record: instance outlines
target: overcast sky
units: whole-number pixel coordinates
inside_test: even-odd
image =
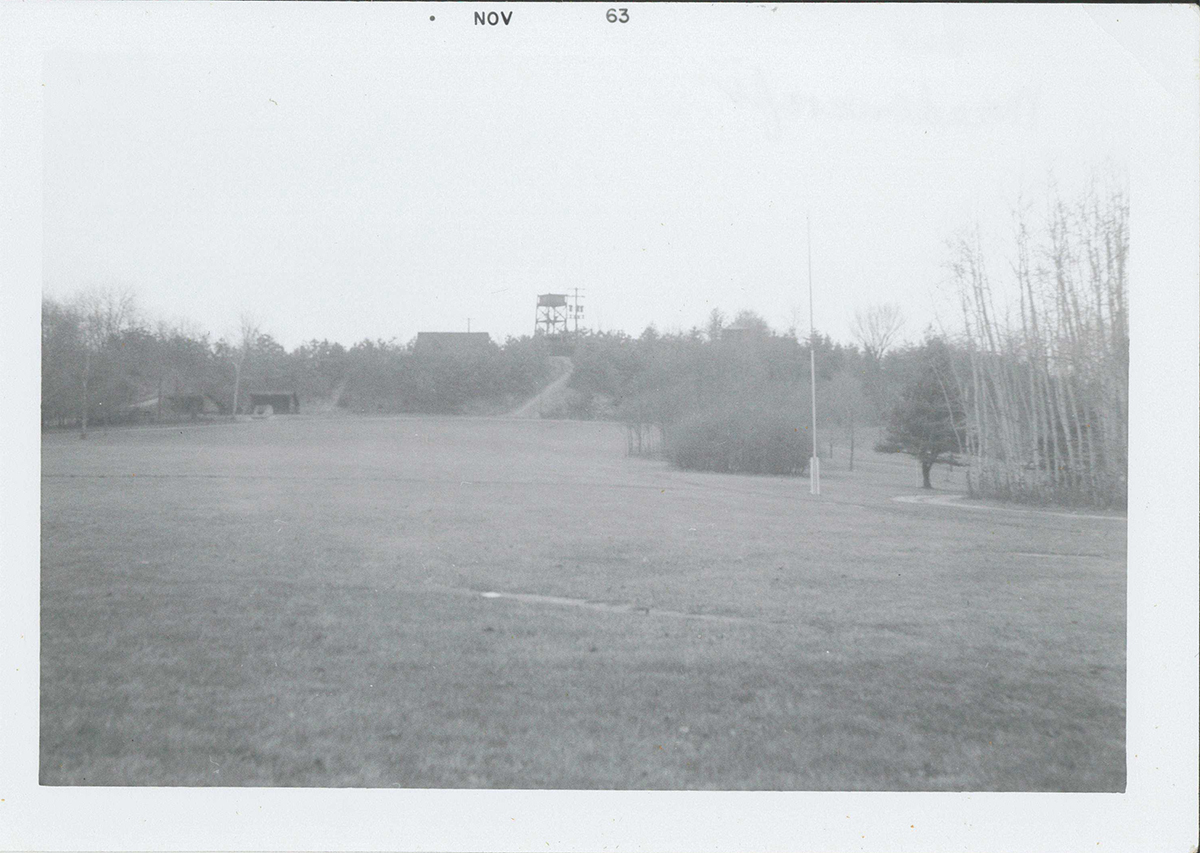
[[[805,216],[811,217],[816,327],[846,341],[854,310],[889,301],[902,304],[911,336],[936,317],[946,238],[974,222],[1002,237],[1017,194],[1040,198],[1049,173],[1069,187],[1095,165],[1127,163],[1130,58],[1096,15],[1082,7],[864,6],[633,6],[628,24],[607,24],[602,6],[515,5],[509,26],[476,27],[471,5],[287,6],[184,4],[201,21],[164,39],[115,39],[86,53],[55,49],[45,59],[44,288],[57,297],[91,286],[132,287],[151,319],[191,318],[216,336],[232,333],[242,312],[251,312],[288,348],[313,337],[352,343],[367,337],[406,341],[422,330],[485,330],[496,338],[532,332],[536,293],[585,289],[586,325],[638,333],[650,322],[665,330],[702,325],[712,308],[756,310],[778,329],[808,324]],[[992,262],[1002,274],[1006,260],[997,248]],[[156,5],[146,15],[179,13]]]

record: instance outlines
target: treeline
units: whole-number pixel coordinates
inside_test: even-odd
[[[790,332],[778,333],[754,313],[745,311],[728,323],[715,311],[705,328],[661,335],[652,325],[636,338],[620,332],[583,334],[576,343],[570,395],[558,414],[573,417],[606,417],[625,421],[630,431],[630,452],[662,452],[680,467],[759,473],[797,473],[806,469],[811,450],[809,341]],[[887,405],[886,358],[872,358],[859,349],[817,333],[812,340],[816,350],[820,456],[833,452],[834,442],[852,453],[857,429],[878,422]]]
[[[536,392],[548,378],[548,365],[543,342],[527,337],[463,351],[422,351],[412,343],[365,340],[350,347],[324,340],[312,340],[289,351],[254,323],[243,322],[240,340],[216,339],[186,323],[152,323],[140,315],[132,294],[93,290],[68,300],[44,299],[42,314],[42,424],[47,427],[83,427],[143,420],[160,421],[249,412],[250,392],[294,392],[310,407],[367,412],[408,413],[482,413],[503,411]]]
[[[496,414],[506,412],[537,392],[549,379],[548,350],[540,339],[524,336],[508,339],[502,346],[490,341],[486,346],[462,350],[444,349],[424,350],[413,343],[406,345],[382,341],[364,341],[347,350],[341,364],[343,371],[331,390],[337,406],[360,413]],[[331,375],[338,369],[335,362]]]

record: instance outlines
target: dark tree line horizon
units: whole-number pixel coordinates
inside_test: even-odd
[[[44,297],[42,324],[42,424],[48,428],[79,428],[85,436],[89,425],[169,421],[248,413],[251,393],[296,392],[308,410],[370,413],[499,414],[511,410],[543,387],[550,375],[551,342],[539,336],[526,336],[463,351],[422,351],[416,342],[364,340],[350,346],[315,338],[288,351],[253,318],[243,316],[237,340],[214,338],[193,323],[153,323],[141,315],[129,292],[91,290],[66,300]],[[804,469],[812,449],[808,417],[810,344],[816,348],[818,404],[821,408],[821,456],[833,452],[834,443],[848,444],[852,462],[856,428],[880,423],[891,402],[889,376],[896,374],[900,349],[887,352],[899,313],[892,305],[886,339],[845,345],[819,332],[803,340],[792,330],[778,332],[757,314],[745,309],[730,320],[715,310],[704,327],[661,334],[652,323],[636,337],[621,331],[584,331],[573,337],[573,374],[567,395],[549,416],[625,421],[648,434],[653,426],[661,435],[716,428],[698,420],[724,419],[718,430],[753,433],[756,451],[730,450],[722,462],[694,449],[690,456],[725,469],[789,474]],[[760,455],[786,454],[767,463]]]
[[[350,346],[314,337],[289,351],[257,322],[244,317],[238,341],[214,336],[190,322],[154,322],[142,316],[130,291],[88,290],[64,300],[45,295],[42,306],[42,425],[49,427],[81,426],[84,422],[116,424],[131,418],[138,403],[157,398],[154,418],[171,418],[167,398],[203,396],[226,415],[247,413],[247,394],[257,391],[294,391],[307,401],[325,400],[348,410],[447,413],[503,408],[537,392],[550,374],[544,360],[554,351],[547,340],[528,334],[472,351],[421,353],[416,341],[365,339]],[[687,377],[702,390],[737,373],[746,387],[787,378],[807,380],[808,341],[772,330],[754,311],[742,311],[728,327],[719,311],[712,314],[707,328],[660,334],[652,323],[637,337],[622,331],[582,331],[574,337],[572,399],[556,415],[579,418],[617,416],[644,409],[661,416],[680,403],[666,389]],[[883,361],[817,332],[818,384],[832,388],[851,374],[870,388],[874,402],[853,401],[865,423],[878,419],[883,401],[882,382],[870,382]]]
[[[271,391],[295,392],[304,401],[353,412],[462,414],[498,411],[538,391],[548,374],[545,345],[530,338],[513,339],[468,353],[420,352],[413,342],[365,339],[350,346],[314,338],[288,351],[256,322],[243,318],[240,341],[217,338],[189,323],[151,323],[139,315],[134,297],[128,292],[91,290],[64,301],[44,296],[42,308],[42,426],[87,429],[88,423],[116,424],[139,420],[172,420],[196,417],[196,411],[178,409],[178,400],[201,398],[223,416],[248,413],[249,393]],[[151,408],[137,408],[146,401],[157,401]]]

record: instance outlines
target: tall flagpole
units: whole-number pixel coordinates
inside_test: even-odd
[[[815,391],[816,380],[815,367],[815,325],[813,317],[813,294],[812,271],[811,236],[811,226],[809,217],[806,213],[806,223],[808,258],[808,274],[810,313],[810,370],[812,426],[811,436],[812,444],[812,454],[810,460],[810,493],[814,495],[820,495],[820,482],[819,461],[817,453],[817,446],[816,396]]]

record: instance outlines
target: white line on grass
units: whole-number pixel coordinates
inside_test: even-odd
[[[491,600],[504,599],[535,604],[545,604],[574,607],[610,613],[647,615],[727,623],[752,623],[773,624],[766,620],[747,617],[677,611],[635,605],[628,603],[617,603],[529,593],[490,591],[482,591],[431,584],[428,586],[442,591],[475,596]]]

